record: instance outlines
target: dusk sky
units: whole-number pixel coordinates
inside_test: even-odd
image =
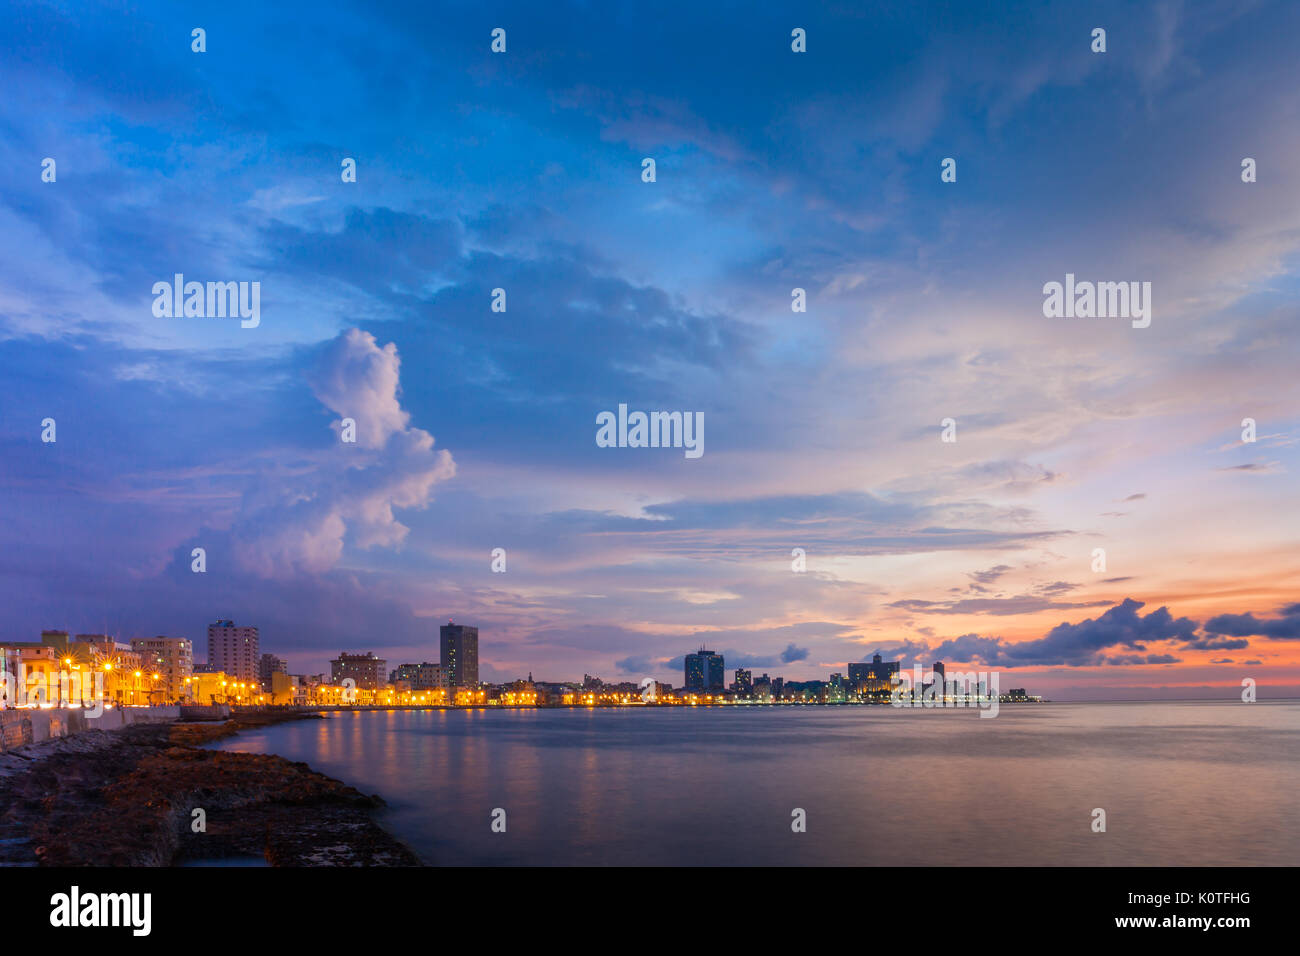
[[[439,623],[479,625],[482,679],[682,680],[681,657],[702,644],[773,677],[820,679],[872,654],[1000,669],[1002,683],[1058,699],[1230,696],[1251,676],[1263,697],[1300,694],[1300,68],[1300,4],[1231,3],[821,4],[413,3],[3,4],[0,116],[0,601],[0,639],[37,640],[40,629],[192,637],[202,658],[207,624],[222,617],[260,626],[262,650],[285,656],[293,673],[321,673],[338,651],[375,651],[392,664],[436,660]],[[1044,317],[1044,285],[1064,278],[1152,283],[1150,327],[1121,318]],[[705,450],[597,447],[597,414],[628,408],[703,413]],[[180,273],[192,281],[260,282],[260,319],[155,316],[153,286]],[[357,421],[357,443],[339,440],[343,417]],[[807,312],[792,312],[791,289],[806,289]],[[793,28],[806,29],[807,53],[791,51]],[[1106,29],[1106,53],[1091,52],[1093,28]],[[494,27],[507,31],[506,53],[491,52]],[[206,549],[207,572],[190,571],[195,547]],[[506,549],[506,573],[491,571],[493,548]]]

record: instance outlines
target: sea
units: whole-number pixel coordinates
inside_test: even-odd
[[[431,865],[866,866],[1143,866],[1294,865],[1300,862],[1300,701],[1004,704],[991,720],[975,710],[926,710],[873,706],[765,706],[345,711],[243,732],[212,745],[218,749],[278,754],[382,797],[389,806],[377,819]]]

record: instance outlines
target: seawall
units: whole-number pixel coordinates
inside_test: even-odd
[[[106,710],[98,717],[88,717],[84,711],[53,708],[49,709],[9,709],[0,711],[0,752],[10,751],[25,745],[92,730],[114,731],[136,724],[176,721],[182,714],[179,706],[152,706],[147,707],[116,707]]]

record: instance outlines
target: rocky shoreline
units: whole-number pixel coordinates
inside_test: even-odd
[[[181,723],[133,726],[114,732],[90,731],[0,755],[0,865],[87,866],[166,866],[224,858],[262,858],[271,866],[421,866],[418,856],[372,820],[384,801],[282,757],[202,749],[199,745],[246,729],[288,719],[321,719],[319,714],[241,714],[221,723]],[[197,833],[195,809],[204,811],[204,829]]]

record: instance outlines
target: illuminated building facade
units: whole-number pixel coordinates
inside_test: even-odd
[[[152,638],[133,638],[130,642],[131,650],[139,656],[142,668],[150,673],[152,697],[151,703],[180,700],[185,694],[185,680],[193,675],[193,644],[188,639],[159,636]],[[153,679],[154,674],[160,675],[158,680]]]
[[[331,661],[331,684],[342,686],[346,679],[353,679],[356,689],[373,690],[377,689],[385,685],[387,674],[387,661],[376,657],[371,651],[361,654],[349,654],[343,651],[338,658]]]
[[[400,681],[409,684],[410,691],[446,690],[449,686],[446,673],[441,664],[435,663],[423,662],[419,664],[400,664],[390,675],[390,682],[395,684]]]
[[[880,654],[875,654],[871,663],[852,663],[848,664],[849,686],[851,693],[874,701],[888,700],[891,691],[893,676],[899,674],[901,665],[900,661],[884,662]]]
[[[735,674],[735,687],[737,694],[747,697],[752,694],[753,688],[752,671],[745,669],[736,669]]]

